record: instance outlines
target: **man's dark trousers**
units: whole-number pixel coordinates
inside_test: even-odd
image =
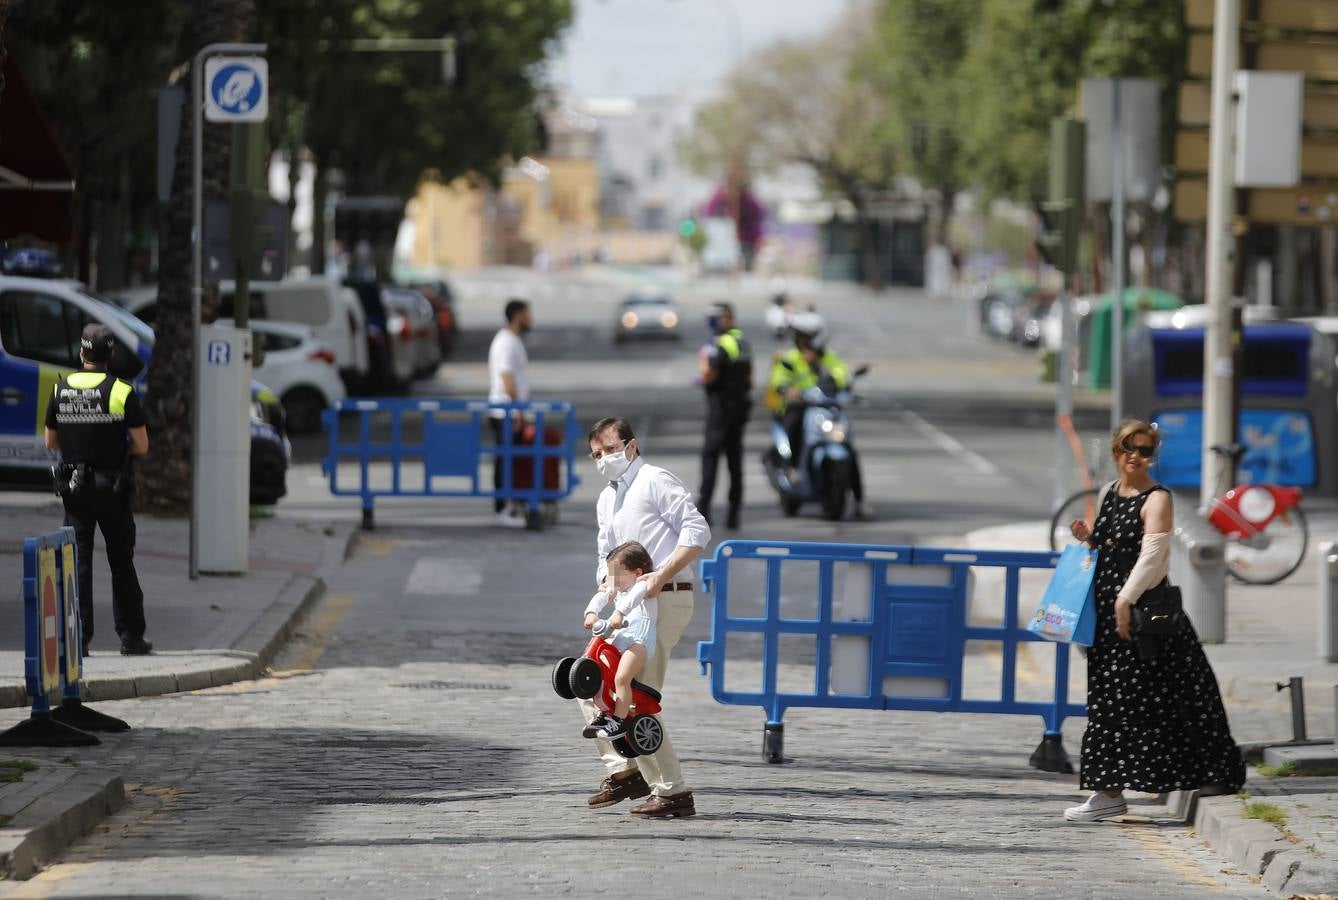
[[[743,440],[748,418],[748,404],[710,396],[709,400],[701,467],[701,482],[697,507],[703,514],[709,516],[717,475],[720,453],[724,453],[730,476],[729,500],[729,522],[736,523],[741,508],[743,496]]]
[[[78,497],[65,500],[65,524],[74,527],[76,532],[78,588],[84,643],[91,641],[94,631],[92,577],[94,533],[95,526],[101,530],[112,577],[113,612],[115,629],[122,641],[141,639],[146,631],[143,602],[144,597],[133,562],[136,532],[128,496],[118,494],[109,487],[97,487]]]

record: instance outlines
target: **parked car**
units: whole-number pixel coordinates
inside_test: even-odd
[[[442,355],[435,313],[431,304],[423,294],[413,289],[390,287],[385,289],[385,300],[388,310],[388,330],[392,333],[398,332],[410,349],[413,377],[423,377],[434,373],[442,361]]]
[[[406,342],[402,333],[392,332],[390,328],[390,312],[385,301],[385,292],[377,282],[364,279],[348,279],[343,283],[352,289],[365,316],[371,373],[364,389],[372,391],[398,391],[407,387],[413,379],[414,358],[411,342]]]
[[[333,350],[319,342],[310,327],[265,320],[255,320],[250,323],[254,345],[260,352],[261,364],[253,369],[254,374],[276,394],[283,406],[288,432],[293,433],[312,433],[321,430],[321,415],[323,411],[346,396],[346,389],[337,369],[337,358]]]
[[[667,295],[635,294],[624,300],[618,308],[614,328],[614,339],[616,343],[639,338],[660,338],[677,339],[681,337],[679,330],[680,315],[674,303]]]
[[[252,283],[249,317],[252,321],[275,321],[299,324],[309,327],[317,339],[335,354],[338,372],[350,389],[364,384],[372,374],[368,347],[366,318],[355,294],[335,281],[323,277]],[[153,286],[119,292],[116,299],[131,313],[152,326],[156,320],[157,287]],[[231,318],[234,314],[234,282],[226,281],[220,284],[220,317]]]
[[[122,308],[75,281],[0,276],[0,478],[28,481],[45,471],[57,458],[44,447],[43,435],[46,409],[53,384],[66,373],[79,367],[79,337],[85,325],[95,321],[109,327],[117,340],[108,371],[132,383],[141,394],[146,390],[145,379],[154,344],[153,330]],[[286,476],[291,450],[284,432],[284,413],[276,395],[254,380],[252,386],[250,502],[271,505],[286,493]]]
[[[409,285],[424,295],[432,305],[435,312],[438,331],[438,338],[443,358],[449,356],[459,332],[459,323],[454,306],[454,295],[449,285],[443,280]]]

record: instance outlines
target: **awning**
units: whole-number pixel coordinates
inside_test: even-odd
[[[71,167],[47,123],[15,58],[11,51],[6,57],[3,70],[5,88],[0,97],[0,240],[26,234],[51,242],[64,243],[73,239],[74,231],[69,201],[76,184]]]

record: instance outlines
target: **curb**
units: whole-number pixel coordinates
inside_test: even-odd
[[[82,682],[82,699],[89,702],[129,699],[205,689],[256,678],[266,669],[324,593],[326,585],[323,578],[299,574],[292,576],[270,605],[231,648],[219,650],[165,651],[154,655],[159,657],[220,656],[236,658],[235,662],[177,673],[155,673],[136,676],[117,675],[88,678]],[[349,527],[347,533],[325,537],[322,549],[320,571],[330,571],[347,559],[358,530]],[[22,685],[0,686],[0,708],[20,708],[31,705],[25,689]]]
[[[1338,863],[1322,858],[1287,840],[1277,828],[1265,822],[1244,818],[1242,802],[1234,795],[1199,799],[1194,820],[1195,830],[1219,855],[1248,875],[1261,877],[1265,887],[1276,893],[1311,895],[1330,893],[1338,883]]]
[[[23,880],[31,877],[75,840],[101,823],[104,819],[124,806],[126,801],[124,784],[120,775],[101,769],[69,769],[69,777],[53,789],[43,792],[40,797],[17,813],[7,827],[0,830],[0,879],[9,878]]]

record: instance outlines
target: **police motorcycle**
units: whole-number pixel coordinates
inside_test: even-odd
[[[771,422],[771,445],[763,454],[763,462],[770,484],[779,494],[782,510],[786,516],[795,516],[805,502],[819,502],[825,518],[835,521],[843,517],[858,463],[854,453],[852,426],[847,408],[857,401],[852,391],[855,380],[869,372],[868,365],[860,365],[852,374],[850,385],[840,390],[830,374],[823,375],[818,384],[803,391],[796,403],[804,405],[802,459],[793,461],[789,437],[782,423],[776,420]]]

